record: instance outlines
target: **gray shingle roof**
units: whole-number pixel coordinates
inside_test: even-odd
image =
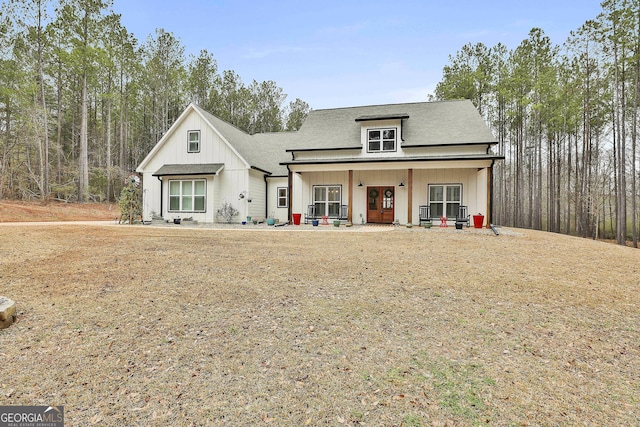
[[[257,168],[275,175],[286,176],[288,172],[286,167],[279,164],[290,156],[285,151],[288,142],[293,132],[283,132],[267,133],[250,135],[225,121],[211,114],[199,107],[193,105],[213,127],[219,131],[222,135],[251,166]]]
[[[495,142],[495,138],[470,100],[447,101],[380,105],[311,111],[307,119],[299,131],[300,137],[296,146],[290,146],[289,149],[300,148],[339,148],[359,146],[361,124],[355,122],[357,118],[378,116],[383,117],[409,115],[408,119],[403,120],[403,147],[427,145],[436,145],[482,143]]]
[[[214,175],[220,172],[225,164],[221,164],[165,164],[151,176],[164,176],[187,175]]]
[[[196,106],[198,110],[225,138],[251,166],[268,172],[274,175],[286,176],[287,168],[279,163],[292,161],[288,151],[315,149],[339,149],[359,147],[361,143],[361,121],[392,119],[403,119],[402,147],[416,147],[428,145],[441,145],[495,143],[495,138],[470,100],[449,101],[391,104],[318,110],[311,111],[299,131],[268,133],[250,135]]]

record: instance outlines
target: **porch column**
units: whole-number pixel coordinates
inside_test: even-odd
[[[492,189],[493,185],[492,184],[493,176],[492,172],[493,166],[493,161],[492,165],[487,168],[487,221],[486,228],[489,228],[492,221],[493,197],[492,193]]]
[[[407,185],[408,197],[408,218],[407,222],[408,224],[412,224],[412,196],[413,190],[412,192],[413,186],[413,169],[408,169],[408,181]]]
[[[348,219],[347,217],[348,222],[352,222],[353,199],[353,170],[349,170],[348,179],[349,183],[348,184],[349,188],[348,205]]]

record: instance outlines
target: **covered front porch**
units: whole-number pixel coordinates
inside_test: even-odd
[[[446,216],[449,223],[454,224],[459,206],[466,205],[470,215],[481,213],[486,218],[484,226],[491,221],[491,174],[493,161],[488,160],[476,161],[393,163],[370,163],[289,165],[290,221],[293,213],[308,215],[311,209],[316,216],[326,215],[330,219],[338,219],[355,224],[390,224],[394,223],[419,225],[420,221],[420,206],[430,205],[431,216],[437,221]]]

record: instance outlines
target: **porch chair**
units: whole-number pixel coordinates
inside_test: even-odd
[[[468,212],[468,207],[465,205],[460,205],[458,211],[458,213],[456,217],[456,224],[465,224],[468,228],[470,223],[470,218]]]
[[[308,205],[308,207],[307,211],[305,215],[304,223],[307,224],[311,221],[319,218],[315,215],[315,205]]]
[[[348,220],[348,205],[341,205],[340,214],[338,218],[338,220]]]
[[[422,205],[420,206],[419,207],[419,225],[421,226],[423,222],[430,222],[431,220],[431,212],[430,205]]]

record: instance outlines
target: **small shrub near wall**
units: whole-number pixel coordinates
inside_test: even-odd
[[[239,210],[234,207],[231,203],[225,200],[217,211],[215,216],[222,218],[225,222],[230,223],[232,222],[233,218],[239,215]]]

